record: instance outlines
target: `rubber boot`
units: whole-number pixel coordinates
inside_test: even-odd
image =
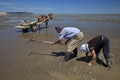
[[[106,64],[109,69],[111,68],[112,63],[111,59],[106,59]]]
[[[78,52],[76,47],[73,51],[72,58],[78,57],[77,56],[77,54]]]
[[[61,61],[62,62],[67,62],[70,58],[71,60],[71,53],[69,53],[67,52],[64,57]]]

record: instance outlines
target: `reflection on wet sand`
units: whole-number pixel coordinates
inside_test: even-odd
[[[33,39],[39,41],[50,41],[53,37],[53,35],[49,33],[47,27],[46,29],[37,31],[38,32],[29,33],[25,33],[21,34],[21,37],[29,41],[29,40]]]

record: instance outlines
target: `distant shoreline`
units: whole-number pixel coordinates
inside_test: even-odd
[[[59,15],[120,15],[120,13],[54,13],[52,14]],[[13,14],[25,14],[26,13],[33,14],[37,15],[38,14],[38,15],[42,13],[37,13],[27,12],[4,12],[0,11],[0,15]],[[49,13],[44,13],[47,14]]]
[[[13,14],[33,14],[35,13],[27,12],[0,12],[0,16],[4,15]]]
[[[97,23],[101,22],[99,23],[107,23],[112,24],[112,23],[117,25],[120,24],[120,14],[53,14],[54,17],[52,21],[53,21],[52,24],[56,24],[57,21],[59,24],[65,25],[63,24],[69,25],[71,22],[72,26],[74,24],[75,25],[79,24],[80,25],[85,24],[87,25],[89,23],[93,24],[97,22]],[[32,13],[26,12],[0,12],[0,18],[1,16],[0,21],[0,30],[3,29],[9,28],[13,28],[15,26],[19,25],[21,19],[25,19],[29,21],[29,22],[34,21],[36,20],[38,15],[42,15],[40,14],[37,15]],[[73,24],[72,23],[73,21]]]
[[[0,15],[7,15],[7,13],[5,12],[0,12]]]

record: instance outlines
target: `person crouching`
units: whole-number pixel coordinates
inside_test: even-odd
[[[88,58],[88,53],[90,52],[92,54],[92,58],[89,62],[88,65],[91,66],[92,66],[92,65],[96,59],[96,61],[100,60],[99,56],[98,58],[99,53],[101,50],[102,49],[104,57],[106,61],[106,66],[109,68],[111,68],[111,62],[112,64],[111,60],[109,52],[110,54],[110,43],[108,38],[103,35],[99,35],[95,37],[86,43],[81,45],[80,50],[81,51],[82,51],[86,53],[86,58]]]

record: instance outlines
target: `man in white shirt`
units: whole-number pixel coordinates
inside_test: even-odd
[[[60,43],[61,41],[66,40],[65,43],[66,46],[67,44],[67,50],[66,48],[65,56],[62,61],[63,62],[65,62],[72,58],[76,57],[77,55],[77,47],[82,40],[84,36],[84,35],[78,28],[72,27],[66,27],[64,28],[60,26],[56,26],[55,28],[56,30],[60,35],[58,40],[53,43],[54,44]]]

